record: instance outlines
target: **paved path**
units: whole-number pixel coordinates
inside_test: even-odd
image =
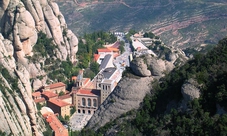
[[[119,69],[122,69],[122,73],[126,66],[130,67],[128,66],[130,66],[129,57],[129,56],[132,52],[130,48],[130,47],[129,43],[125,43],[124,49],[125,47],[125,52],[119,56],[117,57],[116,58],[113,62],[115,66]]]

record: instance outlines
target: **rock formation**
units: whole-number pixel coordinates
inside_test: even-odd
[[[188,80],[184,82],[184,83],[181,88],[181,94],[183,95],[183,99],[181,103],[180,102],[180,107],[184,112],[187,108],[187,105],[189,101],[191,101],[196,98],[199,98],[200,96],[200,91],[198,87],[199,86],[197,82],[196,80],[195,82],[195,80],[191,78],[191,79]]]
[[[200,96],[200,91],[197,86],[199,86],[196,84],[198,84],[195,80],[191,79],[188,80],[183,84],[181,88],[181,92],[183,96],[184,100],[189,101],[193,100],[193,99],[201,97]]]
[[[147,69],[147,64],[143,61],[146,61],[142,58],[135,58],[130,64],[130,66],[134,73],[139,76],[144,77],[151,76],[151,72]]]
[[[72,63],[76,62],[76,56],[78,41],[77,37],[67,27],[65,20],[56,3],[50,0],[43,0],[39,1],[35,0],[5,0],[0,2],[0,67],[1,71],[0,78],[1,82],[0,101],[0,115],[1,113],[0,122],[0,130],[7,133],[5,134],[20,135],[24,135],[28,136],[33,135],[42,135],[42,133],[45,129],[44,123],[37,113],[36,106],[32,99],[32,90],[40,87],[45,84],[47,78],[45,72],[42,67],[46,58],[39,56],[39,62],[33,62],[27,58],[34,56],[33,48],[37,41],[39,32],[45,33],[48,38],[53,38],[53,44],[56,45],[55,55],[53,59],[59,59],[62,61],[69,59]],[[42,80],[38,79],[37,76],[45,76]],[[31,85],[32,83],[34,88]]]
[[[110,95],[103,103],[92,117],[89,122],[88,121],[87,127],[96,130],[102,126],[103,126],[108,122],[118,117],[122,114],[133,109],[138,109],[140,105],[140,104],[143,100],[144,96],[148,93],[150,93],[151,87],[152,77],[145,77],[137,79],[130,78],[126,78],[122,79],[118,85]]]
[[[121,115],[131,110],[139,108],[142,101],[144,97],[147,93],[152,93],[152,86],[151,86],[153,79],[158,79],[161,77],[163,77],[165,72],[170,72],[175,66],[176,61],[178,58],[179,62],[183,64],[187,59],[186,56],[184,56],[180,50],[178,53],[172,53],[177,49],[170,49],[170,55],[166,54],[167,56],[171,56],[167,61],[165,56],[157,54],[157,58],[152,55],[143,55],[135,59],[130,63],[130,67],[134,75],[130,77],[123,77],[117,86],[113,91],[103,103],[92,117],[88,123],[86,127],[91,129],[96,130],[103,126],[107,123],[114,120]]]
[[[144,56],[134,58],[134,59],[130,64],[130,66],[133,72],[137,75],[143,77],[151,76],[160,77],[164,76],[165,73],[167,73],[173,69],[176,65],[180,65],[185,64],[183,63],[187,61],[187,58],[183,52],[182,50],[174,48],[170,48],[166,46],[163,46],[170,51],[166,52],[168,53],[162,53],[165,51],[159,50],[157,52],[157,56],[149,55],[142,55]],[[175,52],[177,53],[174,53]]]

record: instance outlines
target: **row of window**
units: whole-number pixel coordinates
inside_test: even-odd
[[[82,106],[86,106],[87,103],[87,106],[91,106],[97,107],[97,100],[95,99],[93,99],[93,103],[92,103],[90,98],[87,99],[87,100],[84,98],[82,98]],[[92,104],[93,104],[94,105],[92,105]]]
[[[78,109],[78,113],[88,114],[93,114],[91,112],[93,111],[88,110],[87,113],[86,112],[86,110],[82,110],[82,113],[80,109]],[[95,111],[92,112],[95,113]]]
[[[103,85],[102,87],[104,87],[101,89],[106,90],[110,90],[110,86],[107,86]]]

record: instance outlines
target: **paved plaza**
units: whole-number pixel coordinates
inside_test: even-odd
[[[78,131],[82,130],[87,123],[90,119],[92,116],[92,115],[85,114],[75,113],[71,116],[70,120],[70,124],[69,122],[70,126],[70,128],[72,131],[76,131],[74,130]]]

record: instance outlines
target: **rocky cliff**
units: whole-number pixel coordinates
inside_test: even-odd
[[[136,110],[138,109],[146,94],[153,94],[154,92],[152,87],[152,83],[154,79],[158,80],[159,79],[169,72],[176,66],[183,64],[187,61],[187,58],[180,49],[167,47],[164,48],[168,48],[168,52],[165,50],[159,50],[156,52],[157,56],[149,55],[143,55],[139,57],[134,58],[130,65],[130,69],[126,70],[123,74],[123,78],[122,79],[117,86],[113,91],[103,103],[92,117],[88,123],[86,127],[95,130],[97,130],[102,127],[107,123],[116,119],[122,115],[132,110]],[[111,133],[117,129],[113,128],[107,135]],[[160,47],[164,47],[162,44]]]
[[[7,133],[5,134],[20,135],[24,135],[28,136],[33,134],[36,135],[42,135],[42,132],[45,131],[44,124],[42,120],[37,113],[36,106],[32,99],[32,95],[33,87],[38,88],[46,83],[47,76],[42,66],[45,65],[45,60],[49,58],[62,61],[67,59],[72,62],[76,62],[76,56],[78,40],[76,36],[67,27],[65,20],[56,3],[50,0],[5,0],[0,2],[0,67],[1,71],[0,78],[2,82],[1,84],[0,101],[0,111],[1,115],[0,120],[0,131]],[[39,56],[39,61],[33,62],[27,58],[34,56],[34,52],[33,48],[37,41],[39,32],[46,34],[48,38],[53,38],[53,43],[56,47],[54,51],[54,56],[47,56],[45,57]],[[42,80],[38,79],[37,77],[42,75],[43,76]],[[31,81],[37,81],[31,86]]]
[[[122,114],[134,109],[138,109],[140,107],[140,103],[142,102],[145,95],[149,93],[150,93],[151,87],[151,83],[153,79],[152,77],[145,77],[141,78],[126,78],[122,79],[118,85],[111,94],[103,103],[92,117],[88,123],[87,127],[96,130],[104,125],[109,122],[120,116]]]

